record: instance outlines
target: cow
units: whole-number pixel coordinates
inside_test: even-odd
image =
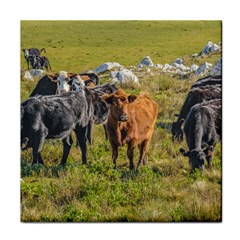
[[[45,48],[40,49],[34,48],[30,48],[28,49],[22,49],[22,50],[24,53],[24,57],[28,65],[28,70],[29,68],[29,61],[31,60],[33,61],[37,59],[28,58],[31,56],[40,56],[42,51],[44,51],[46,54],[46,52]],[[35,69],[34,67],[33,69]]]
[[[222,85],[222,76],[214,76],[216,77],[208,76],[210,77],[202,78],[200,79],[193,84],[192,83],[191,89],[203,86],[212,85]]]
[[[45,67],[48,72],[49,68],[50,68],[51,71],[51,66],[49,60],[46,56],[36,56],[37,60],[37,69],[43,69]]]
[[[72,81],[78,74],[68,73],[65,71],[61,71],[57,74],[49,74],[42,77],[38,82],[36,86],[30,95],[30,96],[41,95],[52,95],[58,93],[71,91],[72,85],[71,79]],[[88,73],[81,73],[83,74],[79,74],[82,79],[87,87],[93,87],[95,86],[95,82],[99,84],[99,80],[97,75],[96,74]]]
[[[51,95],[65,93],[73,90],[75,91],[79,89],[79,84],[81,81],[81,89],[83,86],[83,80],[85,86],[89,87],[87,80],[89,80],[89,76],[93,78],[98,76],[94,74],[89,73],[90,74],[86,73],[78,74],[68,73],[65,71],[61,71],[57,74],[50,74],[43,77],[39,80],[36,86],[30,95],[30,97],[38,95]],[[93,93],[96,92],[98,96],[101,96],[106,93],[112,93],[117,90],[117,89],[114,84],[111,84],[107,83],[107,84],[96,86],[88,89]],[[87,133],[89,143],[92,143],[92,130],[93,124],[97,124],[96,123],[92,121],[89,123],[88,134]],[[102,123],[103,125],[106,139],[108,138],[105,124],[105,121],[103,121],[99,123],[98,124]],[[99,80],[95,82],[99,83]],[[94,103],[97,104],[97,102]]]
[[[171,131],[172,135],[172,139],[173,143],[176,139],[179,143],[183,141],[183,128],[184,122],[192,106],[196,105],[195,104],[214,99],[219,99],[223,96],[222,95],[221,87],[219,87],[215,85],[210,85],[208,86],[204,86],[196,88],[191,89],[188,94],[182,107],[179,115],[174,115],[179,117],[176,122],[173,122]]]
[[[109,109],[105,101],[99,97],[96,93],[91,93],[86,87],[82,91],[76,92],[70,92],[59,95],[43,96],[38,95],[34,97],[31,97],[21,104],[21,149],[32,148],[33,160],[32,164],[39,163],[45,165],[41,156],[41,149],[45,139],[51,139],[58,138],[62,139],[63,145],[63,154],[61,162],[62,167],[66,164],[67,158],[73,142],[71,135],[72,129],[75,133],[82,153],[82,163],[86,165],[87,161],[86,155],[87,149],[86,143],[87,139],[88,127],[90,122],[94,122],[98,123],[107,120]]]
[[[189,151],[187,151],[180,147],[180,152],[185,156],[189,158],[191,169],[191,173],[196,169],[203,171],[204,167],[204,162],[206,158],[209,168],[212,164],[212,158],[215,146],[221,140],[222,132],[222,103],[221,99],[216,99],[194,105],[188,115],[185,122],[184,131],[186,138]]]
[[[112,157],[114,166],[116,169],[116,161],[118,157],[118,148],[126,144],[128,145],[127,153],[130,163],[130,169],[133,170],[135,169],[133,160],[134,152],[135,147],[138,146],[140,153],[138,164],[136,169],[138,169],[141,164],[145,164],[145,158],[148,146],[152,136],[156,119],[157,119],[158,109],[157,103],[151,100],[149,96],[145,94],[133,95],[127,95],[124,90],[120,89],[115,92],[111,94],[106,94],[102,97],[110,106],[110,111],[107,122],[107,131],[112,150]]]
[[[33,70],[34,69],[43,69],[45,67],[48,72],[49,67],[51,70],[51,66],[48,58],[44,56],[41,56],[29,55],[27,59],[28,69],[30,69],[29,66],[30,64]]]
[[[22,49],[22,50],[24,53],[24,57],[27,62],[27,58],[31,55],[37,56],[41,55],[41,53],[43,50],[46,54],[46,52],[45,48],[40,49],[34,48],[31,48],[27,49]]]

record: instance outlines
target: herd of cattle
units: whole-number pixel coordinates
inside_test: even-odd
[[[93,72],[76,74],[61,71],[57,74],[51,74],[43,76],[38,82],[28,99],[21,104],[21,146],[22,150],[32,147],[33,160],[32,164],[40,163],[44,164],[41,154],[42,145],[46,139],[53,139],[57,138],[62,139],[63,147],[63,153],[61,165],[65,166],[73,141],[72,136],[72,132],[76,133],[76,138],[82,153],[82,163],[87,164],[87,142],[92,143],[92,132],[94,124],[102,124],[104,128],[106,137],[110,142],[112,149],[112,157],[115,168],[118,155],[118,148],[127,144],[127,154],[130,164],[130,169],[135,169],[133,157],[135,147],[138,147],[140,153],[137,168],[146,162],[146,154],[153,132],[158,113],[158,104],[154,101],[146,94],[132,95],[127,94],[124,90],[118,88],[113,84],[106,83],[100,86],[99,76]],[[203,170],[205,158],[210,167],[214,148],[217,142],[221,140],[222,106],[221,102],[222,76],[210,76],[199,80],[193,84],[191,89],[187,96],[177,120],[172,125],[172,140],[182,142],[185,135],[189,150],[180,149],[181,153],[189,158],[190,165],[192,171],[196,168]],[[31,61],[29,58],[34,54],[30,54],[26,60]]]

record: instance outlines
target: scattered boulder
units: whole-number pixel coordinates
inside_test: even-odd
[[[210,73],[210,75],[222,75],[222,58],[219,58],[217,62],[213,68],[212,69]]]
[[[175,63],[179,64],[183,64],[183,59],[179,58],[178,57],[175,61]]]
[[[106,72],[108,70],[110,70],[114,68],[123,68],[123,66],[116,62],[107,62],[105,63],[104,63],[99,66],[92,71],[96,72],[98,74]]]
[[[31,69],[30,72],[31,76],[36,77],[40,77],[44,75],[45,74],[47,73],[43,70],[39,69]]]
[[[203,54],[207,55],[212,52],[216,52],[220,50],[221,47],[220,46],[216,44],[211,42],[210,40],[202,50],[199,55],[203,55]]]
[[[196,72],[199,67],[198,65],[194,64],[193,63],[190,67],[190,71],[192,72]]]
[[[162,69],[165,73],[168,69],[168,71],[174,68],[172,65],[166,63],[163,67]]]
[[[144,57],[138,65],[139,68],[143,67],[143,65],[147,66],[148,67],[153,67],[154,65],[150,57],[149,56],[145,56],[147,57]]]
[[[156,63],[155,68],[162,69],[163,67],[163,65],[161,64],[157,64]]]
[[[192,54],[193,59],[194,58],[199,56],[199,54],[197,53],[193,53],[195,54]]]
[[[133,83],[139,86],[140,86],[139,81],[136,75],[131,72],[130,70],[124,68],[119,70],[113,71],[111,71],[110,75],[110,79],[111,77],[113,83],[129,84],[130,82],[131,84]]]
[[[34,80],[31,75],[29,71],[26,71],[23,77],[25,79],[30,81],[34,81]]]
[[[204,75],[208,73],[209,73],[210,69],[212,68],[212,64],[211,64],[207,62],[204,63],[198,67],[198,68],[195,72],[195,74],[199,76],[200,75]]]

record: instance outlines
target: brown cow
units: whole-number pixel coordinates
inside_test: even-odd
[[[110,106],[110,111],[109,116],[107,122],[107,130],[109,138],[110,143],[112,148],[112,154],[113,162],[116,169],[116,160],[118,157],[118,147],[122,146],[126,143],[128,146],[127,155],[129,159],[130,163],[130,169],[134,169],[133,154],[134,156],[134,148],[138,146],[140,153],[137,170],[141,163],[145,164],[145,158],[148,146],[154,129],[154,125],[157,117],[158,112],[158,108],[157,103],[150,99],[146,94],[134,95],[127,95],[121,88],[112,94],[105,94],[103,98]]]

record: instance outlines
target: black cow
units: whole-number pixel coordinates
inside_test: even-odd
[[[195,82],[191,87],[191,89],[198,87],[210,85],[222,85],[222,76],[218,75],[220,76],[210,76],[203,78],[200,79]]]
[[[50,74],[42,77],[38,82],[34,89],[30,95],[30,97],[32,97],[38,95],[43,95],[41,96],[48,95],[55,95],[57,90],[57,85],[56,81],[57,79],[57,75]]]
[[[212,158],[214,149],[217,142],[221,140],[222,126],[222,103],[221,99],[217,99],[202,103],[196,105],[192,107],[190,113],[188,114],[184,128],[184,131],[186,138],[189,151],[185,151],[185,150],[181,148],[180,151],[183,155],[189,157],[189,161],[191,166],[191,170],[198,169],[203,170],[204,166],[204,160],[206,159],[208,163],[208,166],[211,166]]]
[[[29,55],[27,59],[28,68],[29,70],[29,65],[31,65],[32,69],[44,69],[44,66],[48,72],[49,68],[51,69],[51,66],[48,58],[44,56],[41,56]]]
[[[22,50],[24,53],[25,60],[27,60],[27,59],[30,55],[34,55],[37,56],[41,55],[41,53],[43,50],[46,54],[46,52],[45,48],[40,49],[34,48],[31,48],[27,49],[22,49]]]
[[[109,109],[107,105],[96,93],[92,93],[86,88],[79,92],[71,92],[60,95],[31,97],[21,104],[21,147],[23,150],[31,147],[33,155],[33,164],[37,163],[44,164],[40,152],[45,139],[51,139],[58,138],[62,139],[63,145],[63,154],[61,162],[61,165],[65,165],[70,150],[73,142],[71,135],[72,129],[76,134],[78,143],[81,149],[82,155],[82,162],[83,164],[87,163],[86,153],[87,149],[87,145],[86,145],[88,129],[92,122],[97,123],[104,121],[107,119]]]
[[[172,141],[177,140],[178,142],[182,142],[183,140],[183,128],[184,122],[192,106],[196,105],[195,104],[214,99],[220,99],[222,96],[221,86],[217,85],[210,85],[208,86],[204,86],[196,88],[191,89],[187,96],[185,101],[182,107],[179,115],[175,115],[179,117],[178,118],[176,122],[174,122],[173,121],[171,133],[172,131]]]
[[[22,49],[22,50],[24,53],[24,57],[28,65],[29,68],[29,56],[40,56],[42,51],[44,51],[46,54],[46,52],[45,48],[40,49],[34,48],[31,48],[27,49]]]
[[[50,74],[42,77],[38,82],[36,86],[30,95],[30,97],[32,97],[38,95],[52,95],[56,94],[58,86],[57,84],[58,74]],[[101,96],[106,93],[110,94],[117,90],[116,86],[113,84],[106,83],[106,84],[93,87],[94,88],[89,88],[89,92],[95,93],[99,96]],[[92,121],[89,124],[88,133],[87,135],[89,143],[92,143],[92,128],[94,123],[97,124],[100,124]],[[71,82],[73,78],[77,74],[69,74],[69,78],[68,83],[71,87]],[[104,129],[106,139],[108,139],[106,128],[104,121],[102,121]],[[88,77],[88,75],[82,75],[82,77],[84,76]],[[95,105],[98,102],[94,102]]]

